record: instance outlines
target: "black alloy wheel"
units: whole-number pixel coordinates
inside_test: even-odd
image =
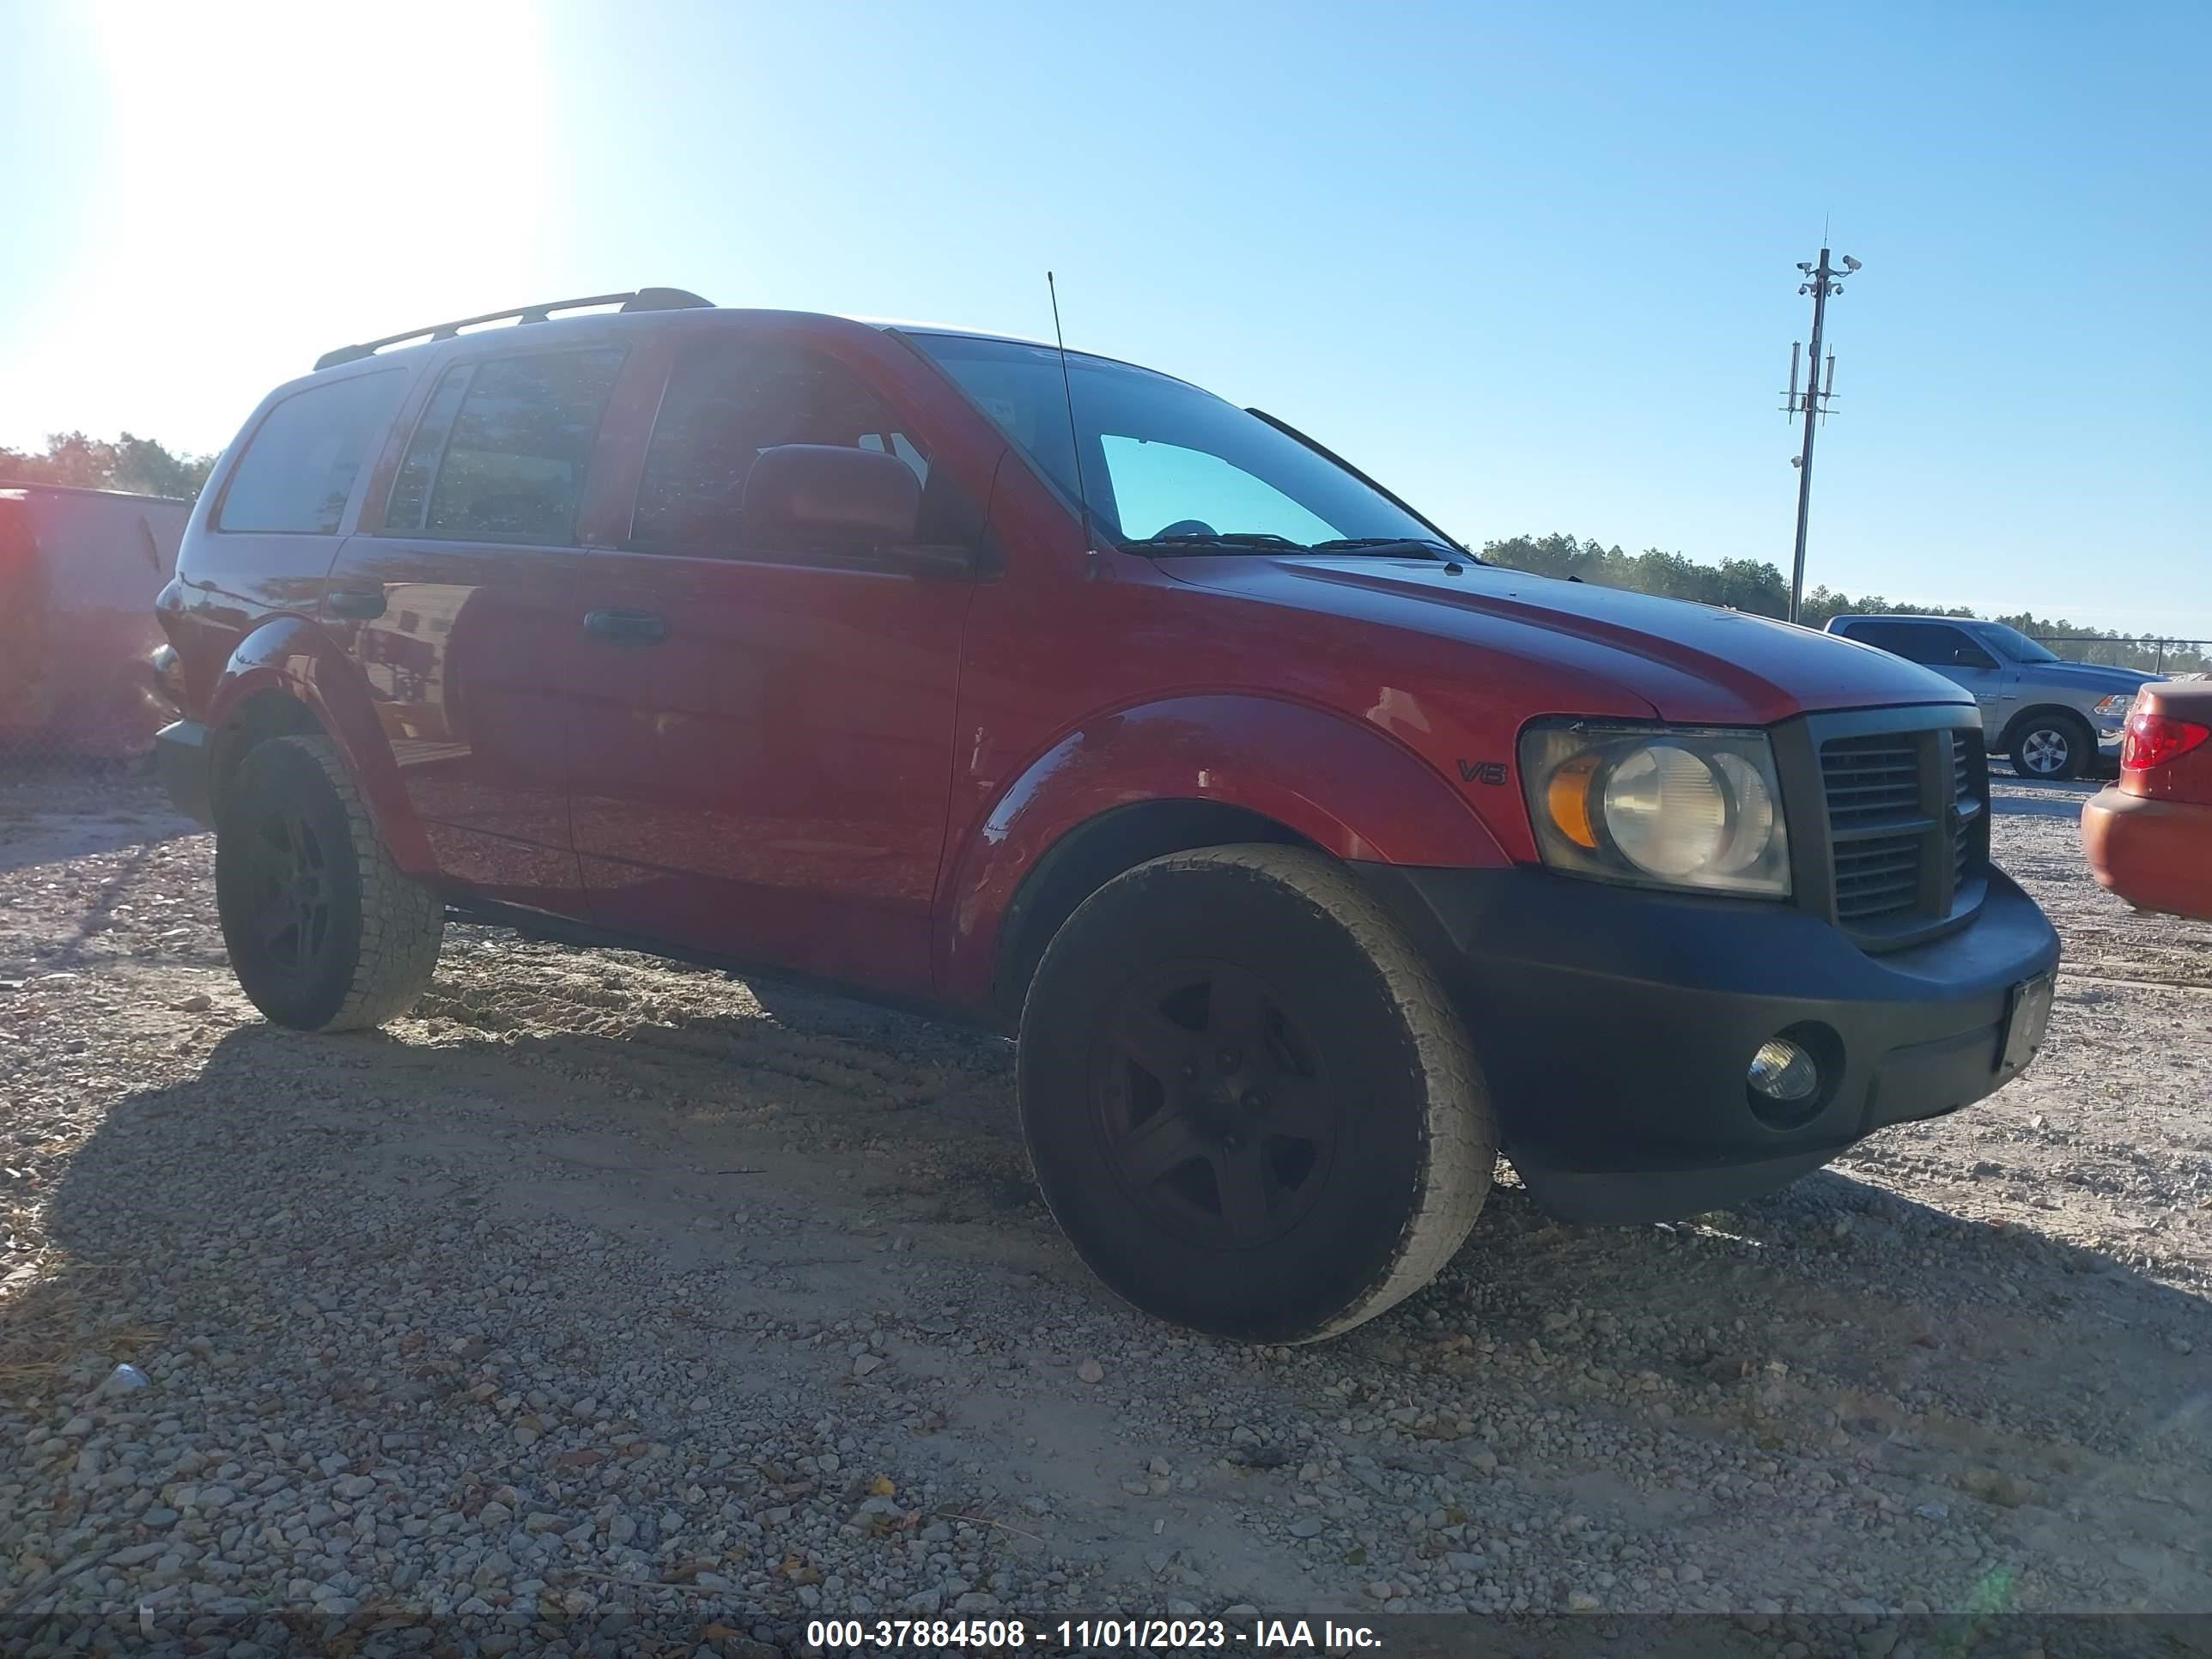
[[[256,828],[258,857],[253,868],[256,890],[253,919],[260,940],[272,961],[296,973],[310,970],[327,947],[331,935],[331,873],[329,855],[314,829],[296,807],[283,805],[264,814]]]
[[[1314,1059],[1314,1048],[1275,991],[1249,969],[1230,962],[1197,960],[1174,963],[1129,987],[1108,1013],[1094,1060],[1092,1098],[1108,1165],[1128,1197],[1166,1230],[1212,1249],[1249,1249],[1266,1244],[1302,1221],[1326,1183],[1340,1128],[1336,1098]]]
[[[1498,1140],[1486,1091],[1453,1000],[1378,901],[1347,868],[1313,849],[1258,842],[1169,854],[1114,877],[1074,910],[1041,958],[1024,1005],[1017,1072],[1024,1133],[1044,1200],[1077,1252],[1112,1290],[1144,1311],[1195,1330],[1248,1340],[1298,1343],[1334,1335],[1382,1312],[1427,1283],[1468,1236],[1490,1185]]]

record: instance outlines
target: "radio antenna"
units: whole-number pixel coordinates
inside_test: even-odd
[[[1047,276],[1071,436],[1077,489],[1086,557],[1086,575],[1096,576],[1097,552],[1084,475],[1080,439],[1073,404],[1072,379],[1057,302],[1056,284],[1053,272],[1048,270]]]

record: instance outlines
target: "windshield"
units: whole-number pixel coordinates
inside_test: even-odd
[[[1069,387],[1064,390],[1060,355],[1051,348],[993,339],[916,332],[909,335],[1073,501],[1084,497],[1094,519],[1121,543],[1155,543],[1160,550],[1351,550],[1343,543],[1443,548],[1437,532],[1352,475],[1267,422],[1196,387],[1148,370],[1074,353],[1067,356]],[[1071,392],[1082,453],[1082,489],[1079,490],[1067,416]]]
[[[2000,653],[2013,661],[2021,663],[2045,663],[2062,660],[2056,654],[2037,641],[2006,624],[1985,624],[1980,631],[1986,641],[1995,645]]]

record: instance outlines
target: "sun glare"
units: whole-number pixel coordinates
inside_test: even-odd
[[[126,411],[138,428],[196,448],[221,445],[270,383],[306,370],[319,352],[346,341],[536,295],[547,231],[550,96],[538,19],[529,4],[391,0],[374,6],[314,6],[258,0],[187,7],[109,0],[86,13],[106,82],[107,111],[86,125],[106,137],[100,185],[81,218],[71,273],[56,290],[47,349],[16,368],[27,400],[55,410]]]

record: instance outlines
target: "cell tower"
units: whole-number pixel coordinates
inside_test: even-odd
[[[1863,263],[1848,255],[1843,257],[1841,271],[1831,268],[1829,248],[1821,247],[1817,264],[1801,262],[1796,268],[1805,276],[1798,292],[1814,298],[1810,350],[1801,359],[1803,342],[1793,343],[1790,383],[1783,411],[1786,416],[1802,415],[1803,424],[1802,452],[1792,461],[1800,472],[1793,570],[1788,621],[1799,622],[1803,591],[1812,465],[1816,428],[1824,423],[1833,394],[1834,353],[1829,350],[1823,375],[1822,353],[1826,300],[1842,294],[1841,277],[1860,271]],[[1804,369],[1804,390],[1799,390],[1801,361]]]

